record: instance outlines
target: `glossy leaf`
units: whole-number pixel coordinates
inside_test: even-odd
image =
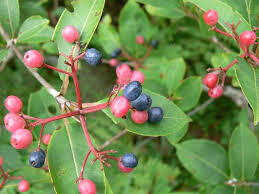
[[[74,10],[72,13],[66,9],[62,14],[57,24],[52,38],[57,45],[59,52],[62,52],[68,55],[70,55],[73,44],[67,42],[63,39],[62,35],[62,31],[64,27],[68,25],[72,25],[78,30],[80,37],[79,41],[83,44],[86,44],[85,49],[89,43],[97,26],[103,11],[105,0],[79,0],[72,3]],[[59,68],[65,70],[68,68],[64,63],[65,58],[62,56],[59,57],[58,66]],[[63,79],[65,76],[62,74],[59,75]]]
[[[236,75],[240,86],[250,105],[253,110],[254,116],[254,125],[258,125],[257,124],[259,121],[259,74],[259,70],[258,68],[254,68],[243,59],[239,58],[238,61],[240,62],[236,64]]]
[[[6,32],[12,37],[15,37],[15,34],[19,25],[20,15],[19,3],[18,0],[1,0],[0,3],[0,23],[3,27]]]
[[[179,87],[175,90],[173,98],[175,99],[175,103],[184,111],[187,111],[191,109],[196,106],[199,100],[201,93],[202,89],[201,84],[201,78],[199,77],[191,76],[193,77],[189,77],[183,81]]]
[[[222,183],[228,179],[227,171],[228,169],[228,160],[227,155],[224,149],[218,144],[214,142],[206,140],[189,140],[176,145],[177,155],[183,166],[195,177],[200,181],[210,184],[214,185],[215,184]]]
[[[253,177],[257,168],[259,160],[259,149],[257,139],[255,135],[253,134],[251,130],[244,125],[241,125],[235,129],[230,140],[229,147],[229,159],[231,172],[233,177],[242,181],[249,180],[251,180]]]
[[[166,98],[148,90],[144,89],[143,88],[143,93],[145,93],[151,96],[152,100],[152,106],[158,106],[162,108],[164,113],[164,116],[162,121],[157,123],[151,123],[147,122],[143,124],[137,124],[133,122],[129,114],[127,119],[116,118],[116,117],[112,115],[112,114],[109,107],[103,110],[115,123],[121,123],[125,126],[128,131],[141,135],[148,136],[163,136],[171,134],[177,131],[182,129],[187,123],[191,121],[191,119],[186,115],[171,101]],[[106,100],[103,101],[107,101],[107,98]]]

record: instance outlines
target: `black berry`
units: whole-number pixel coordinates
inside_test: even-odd
[[[131,104],[133,107],[134,108],[139,111],[143,111],[149,109],[152,103],[152,100],[150,96],[146,94],[144,94],[142,93],[137,99],[131,102]]]
[[[117,58],[121,53],[121,49],[119,48],[115,49],[111,54],[112,59],[113,58]]]
[[[154,39],[151,41],[151,45],[153,48],[157,48],[157,47],[159,43],[159,41]]]
[[[161,121],[163,118],[163,112],[162,108],[158,107],[152,107],[148,112],[148,118],[149,122],[154,123]]]
[[[128,168],[135,168],[138,164],[138,160],[136,156],[134,154],[130,153],[126,153],[122,156],[121,160],[123,165],[124,166]]]
[[[35,168],[41,168],[44,164],[46,155],[44,151],[41,149],[38,151],[33,151],[30,156],[29,159],[30,165]]]
[[[86,52],[85,57],[84,55],[86,62],[87,60],[87,63],[93,66],[96,66],[100,64],[102,60],[102,55],[98,50],[94,48],[89,48],[91,49],[87,49]]]
[[[130,101],[136,100],[141,94],[142,90],[142,88],[141,84],[137,81],[133,81],[129,83],[124,90],[124,96]]]

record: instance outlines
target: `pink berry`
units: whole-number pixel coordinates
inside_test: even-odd
[[[51,138],[51,134],[45,134],[42,139],[43,143],[46,145],[48,145]]]
[[[81,181],[80,182],[78,186],[79,192],[82,194],[96,194],[96,187],[93,181],[92,181],[88,179],[85,179]]]
[[[2,166],[4,162],[4,161],[2,157],[0,157],[0,166]]]
[[[29,190],[30,189],[30,185],[28,181],[27,180],[23,180],[19,183],[18,188],[18,190],[21,192],[25,192]]]
[[[109,60],[109,64],[111,67],[115,67],[118,63],[118,60],[114,58]]]
[[[26,129],[19,129],[15,131],[14,131],[11,137],[10,141],[12,146],[17,149],[23,149],[27,147],[31,144],[33,139],[32,135],[30,131]]]
[[[216,25],[218,21],[218,13],[214,10],[208,10],[203,16],[204,20],[207,25],[212,26]]]
[[[31,50],[27,51],[24,55],[24,63],[28,66],[32,68],[40,68],[44,63],[44,58],[40,52],[36,50]]]
[[[64,28],[62,31],[62,36],[66,41],[70,43],[74,43],[75,41],[79,39],[79,34],[77,30],[74,26],[70,25],[69,25],[65,27]]]
[[[25,120],[17,114],[13,113],[9,113],[4,117],[4,121],[6,129],[12,133],[18,129],[24,128],[26,124]]]
[[[218,98],[223,94],[223,90],[222,86],[218,85],[216,86],[213,88],[212,88],[208,91],[208,95],[212,98]]]
[[[120,171],[125,173],[129,173],[133,171],[135,169],[133,168],[128,168],[123,165],[122,162],[119,162],[118,165]]]
[[[245,45],[248,46],[249,46],[255,43],[256,39],[256,34],[252,31],[247,31],[243,32],[240,36],[240,42]]]
[[[135,110],[131,112],[131,116],[132,120],[136,123],[141,124],[145,123],[148,119],[148,115],[147,111],[135,111]]]
[[[111,111],[114,116],[119,118],[125,116],[128,112],[130,108],[130,103],[127,98],[124,97],[124,96],[120,96],[118,97],[112,101],[111,107]]]
[[[218,81],[218,76],[214,73],[208,73],[204,79],[204,84],[209,88],[214,88],[216,85]]]
[[[121,64],[121,65],[117,67],[116,72],[118,79],[123,80],[129,81],[131,79],[132,73],[131,69],[130,68],[127,64]]]
[[[134,72],[133,70],[132,76],[130,82],[135,81],[137,81],[141,83],[142,85],[144,83],[145,77],[145,76],[142,72],[135,70]]]
[[[21,112],[20,111],[22,108],[23,104],[20,98],[19,98],[15,96],[8,96],[5,101],[5,107],[6,107],[8,111],[15,113]]]
[[[136,41],[137,43],[142,45],[143,44],[145,43],[145,40],[143,36],[137,36]]]

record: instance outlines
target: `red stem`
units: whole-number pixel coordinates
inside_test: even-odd
[[[215,31],[224,35],[231,37],[235,39],[235,36],[226,32],[220,30],[216,28],[213,28],[210,30]]]
[[[91,152],[91,150],[88,151],[83,163],[79,178],[76,180],[76,184],[79,180],[83,180],[83,175],[86,163]]]
[[[71,76],[71,73],[69,72],[64,71],[55,67],[45,64],[42,66],[49,68],[49,69],[53,69],[54,70],[68,75]]]
[[[258,64],[259,64],[259,60],[253,53],[249,53],[249,57],[253,60]]]
[[[41,131],[40,130],[40,135],[39,139],[38,146],[36,150],[37,151],[41,150],[40,149],[41,142],[44,128],[45,126],[45,124],[42,124]]]

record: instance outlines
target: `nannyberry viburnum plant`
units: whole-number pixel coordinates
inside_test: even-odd
[[[18,192],[71,194],[150,193],[211,193],[216,194],[235,193],[250,194],[258,193],[259,181],[258,171],[259,155],[258,133],[259,111],[259,49],[257,40],[259,19],[255,1],[215,0],[173,0],[155,2],[151,0],[122,1],[88,0],[74,0],[71,4],[66,1],[5,0],[0,2],[0,92],[2,100],[1,106],[0,141],[0,192],[14,194]]]

